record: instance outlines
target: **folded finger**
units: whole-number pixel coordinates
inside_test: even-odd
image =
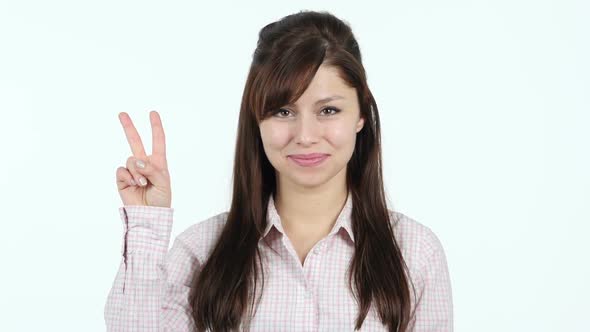
[[[130,157],[129,157],[127,161],[126,166],[136,184],[137,185],[142,186],[146,186],[147,184],[147,180],[148,174],[145,173],[145,167],[141,169],[138,165],[138,159],[132,156]],[[140,166],[143,163],[146,166],[147,162],[143,161],[139,163]]]
[[[118,190],[122,190],[130,186],[134,186],[137,184],[136,183],[128,169],[124,167],[119,167],[116,172],[117,184]]]

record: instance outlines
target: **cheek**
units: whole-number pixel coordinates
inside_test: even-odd
[[[349,145],[354,144],[356,137],[356,133],[354,129],[350,129],[350,126],[343,125],[341,126],[335,126],[329,127],[325,134],[327,138],[330,142],[332,146],[339,148],[343,148]]]
[[[267,153],[269,152],[273,154],[278,152],[275,150],[280,150],[287,144],[289,139],[288,135],[288,131],[286,128],[282,128],[282,126],[267,126],[261,128],[261,136],[265,149],[267,149]]]

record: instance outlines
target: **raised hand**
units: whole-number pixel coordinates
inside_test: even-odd
[[[117,185],[120,196],[124,205],[137,205],[161,207],[171,207],[171,193],[170,178],[167,165],[165,143],[165,136],[161,120],[159,114],[155,111],[150,111],[150,119],[152,130],[152,154],[148,156],[145,152],[141,139],[128,114],[124,112],[119,113],[119,119],[122,125],[133,154],[127,159],[126,167],[119,167],[116,172]],[[140,167],[143,161],[144,168]]]

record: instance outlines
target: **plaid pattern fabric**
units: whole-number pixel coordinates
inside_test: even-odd
[[[121,262],[104,308],[104,317],[108,331],[196,331],[189,302],[192,281],[211,251],[227,217],[227,211],[191,226],[179,234],[168,251],[174,208],[135,206],[123,206],[119,210],[124,227]],[[350,217],[352,202],[350,194],[330,233],[316,244],[306,257],[302,265],[292,244],[285,234],[272,197],[269,202],[267,227],[259,245],[264,264],[265,282],[262,297],[250,324],[250,331],[353,331],[358,310],[357,304],[348,286],[347,272],[354,250],[354,241]],[[453,308],[450,278],[445,254],[441,242],[429,228],[398,212],[389,210],[396,238],[410,271],[410,276],[414,285],[416,301],[412,295],[412,305],[415,315],[410,325],[410,331],[453,331]],[[360,331],[387,331],[372,305]]]

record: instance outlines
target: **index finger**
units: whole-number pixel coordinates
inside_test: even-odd
[[[119,115],[119,119],[124,129],[126,136],[131,148],[132,152],[135,157],[147,157],[140,137],[130,118],[128,114],[122,111]]]
[[[165,140],[165,136],[160,116],[157,111],[150,111],[150,117],[152,129],[152,155],[162,159],[160,160],[165,160],[166,151]]]

